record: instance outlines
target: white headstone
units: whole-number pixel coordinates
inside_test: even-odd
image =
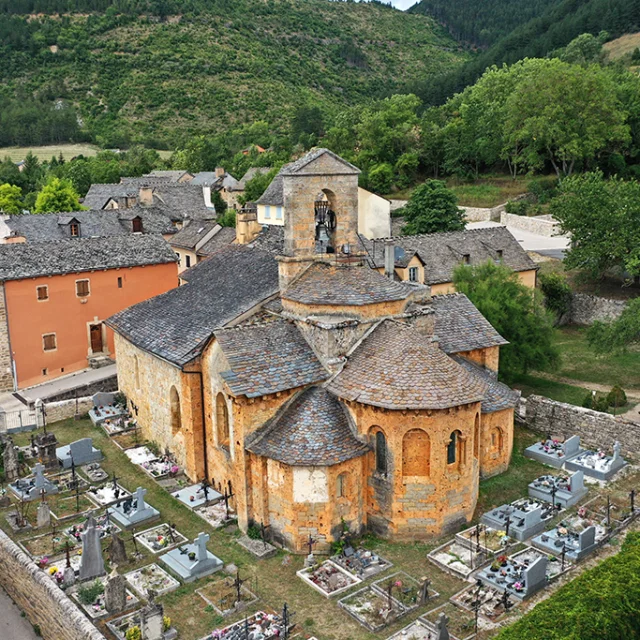
[[[37,511],[37,528],[45,528],[49,526],[51,521],[51,513],[49,505],[45,502],[41,502],[38,506]]]

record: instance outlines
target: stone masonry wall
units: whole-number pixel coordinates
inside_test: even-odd
[[[530,217],[502,212],[500,215],[500,223],[504,225],[516,228],[538,235],[550,237],[560,235],[560,228],[558,222],[549,216],[534,216]]]
[[[5,299],[4,283],[0,283],[0,391],[13,391],[13,382],[11,353],[9,341],[9,336],[8,323]]]
[[[46,640],[105,640],[104,636],[91,624],[73,604],[62,590],[58,588],[8,536],[0,530],[0,584],[25,613],[32,624],[40,626],[42,637]]]
[[[565,319],[565,323],[570,323],[584,325],[590,325],[597,321],[608,321],[618,319],[626,307],[626,301],[616,300],[599,297],[586,294],[575,293],[572,298],[570,310]]]
[[[47,423],[51,423],[67,419],[72,418],[76,415],[76,411],[79,416],[87,414],[94,404],[91,397],[78,398],[77,405],[75,399],[71,400],[66,400],[58,402],[49,402],[45,403]]]
[[[601,448],[611,453],[613,444],[616,440],[621,443],[623,455],[637,456],[640,446],[640,423],[623,418],[551,400],[541,396],[533,395],[522,401],[519,413],[529,428],[544,434],[558,435],[567,438],[573,435],[579,435],[583,447]]]

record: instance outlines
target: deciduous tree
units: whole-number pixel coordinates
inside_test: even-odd
[[[417,234],[460,230],[464,228],[464,218],[463,211],[458,208],[456,195],[446,187],[444,182],[436,180],[428,180],[414,190],[404,209],[404,216],[407,223],[403,231],[407,234]]]
[[[77,192],[74,189],[72,184],[69,180],[56,178],[51,178],[38,194],[35,205],[35,213],[66,212],[77,211],[82,209]]]

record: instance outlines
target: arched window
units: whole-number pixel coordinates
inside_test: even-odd
[[[458,464],[461,462],[462,454],[461,456],[462,450],[461,433],[459,430],[455,430],[450,434],[450,438],[449,442],[447,446],[447,464]]]
[[[345,497],[347,492],[347,473],[342,473],[337,476],[336,483],[336,497],[340,498],[341,497]]]
[[[139,364],[138,357],[136,354],[134,357],[134,373],[136,389],[140,389],[140,385]]]
[[[330,190],[323,190],[317,197],[314,204],[315,228],[316,253],[333,253],[336,251],[335,240],[335,233],[337,226],[337,221],[334,204],[335,196]]]
[[[375,446],[376,466],[376,470],[378,473],[387,475],[387,447],[385,435],[382,431],[378,431],[375,436]]]
[[[172,432],[175,434],[181,429],[181,417],[180,398],[175,386],[172,386],[170,390],[170,399],[171,421]]]
[[[480,425],[479,414],[476,414],[475,418],[474,435],[474,457],[477,459],[479,456],[480,431]]]
[[[421,429],[414,429],[407,432],[403,439],[402,467],[403,471],[403,476],[430,476],[430,440],[428,434]]]
[[[503,435],[502,431],[499,427],[495,427],[491,432],[491,447],[494,452],[498,452],[502,451],[503,445]]]
[[[218,441],[218,445],[227,446],[229,445],[230,436],[228,410],[226,400],[222,393],[218,393],[216,400],[216,421]]]

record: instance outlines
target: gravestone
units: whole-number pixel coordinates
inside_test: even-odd
[[[134,496],[132,496],[112,506],[112,517],[120,524],[127,528],[135,526],[139,524],[156,518],[160,515],[159,511],[145,502],[145,497],[147,490],[141,487],[138,487]]]
[[[82,581],[104,575],[105,572],[100,539],[100,533],[96,527],[96,523],[94,518],[90,516],[87,521],[84,532],[81,534],[82,542],[82,551],[79,575],[80,580]]]
[[[105,609],[111,614],[119,613],[126,608],[126,582],[124,576],[118,574],[114,566],[113,572],[106,578],[104,595],[105,599]]]
[[[529,496],[535,498],[557,505],[561,508],[567,508],[576,504],[586,495],[588,491],[584,484],[584,473],[581,471],[577,471],[569,477],[547,475],[539,477],[528,485]]]
[[[580,440],[579,436],[572,436],[564,442],[560,442],[556,440],[550,439],[535,443],[525,449],[524,456],[538,461],[556,468],[561,468],[569,460],[583,451],[580,447]]]
[[[108,551],[109,560],[111,564],[124,565],[127,561],[127,557],[125,543],[115,530],[114,530],[111,536],[111,540],[109,544]]]
[[[50,526],[51,520],[51,513],[49,505],[43,501],[38,505],[37,514],[37,528],[45,528]]]
[[[547,581],[546,575],[547,561],[547,557],[539,557],[524,570],[525,583],[525,587],[527,595],[530,595],[545,586]]]
[[[20,498],[26,501],[32,501],[40,497],[44,494],[51,495],[58,493],[58,488],[49,480],[44,475],[44,467],[41,463],[37,463],[33,469],[34,473],[33,478],[18,479],[13,483],[9,485],[10,489]]]
[[[207,550],[206,545],[210,537],[208,534],[200,533],[193,543],[177,547],[171,550],[159,558],[162,563],[181,578],[184,582],[191,582],[197,579],[215,572],[223,567],[223,562],[213,554]]]
[[[96,392],[92,397],[93,406],[97,408],[109,406],[115,404],[115,400],[116,394],[111,392]]]
[[[54,433],[50,432],[42,434],[35,439],[38,453],[38,458],[47,470],[53,470],[59,467],[56,451],[57,439]]]
[[[572,562],[577,562],[596,549],[596,537],[597,531],[596,527],[592,525],[587,527],[580,532],[576,532],[568,528],[564,522],[560,522],[557,527],[538,536],[533,539],[532,544],[537,548],[549,554],[557,557],[561,555],[564,548],[565,557]]]
[[[94,447],[91,438],[84,438],[67,445],[63,446],[56,449],[56,457],[65,469],[71,468],[73,462],[77,466],[88,464],[101,460],[103,456],[100,450]]]
[[[450,640],[450,635],[448,631],[447,626],[449,619],[444,612],[441,612],[436,623],[436,636],[435,640]]]
[[[65,587],[69,587],[74,585],[76,580],[75,572],[73,567],[69,566],[65,568],[63,574],[63,583]]]
[[[583,471],[585,475],[595,478],[602,481],[609,481],[627,462],[622,458],[620,442],[615,441],[613,448],[613,457],[608,456],[602,451],[584,451],[567,462],[566,469],[574,471]]]
[[[11,482],[19,477],[19,465],[17,448],[10,440],[6,445],[3,454],[4,474],[7,482]]]

